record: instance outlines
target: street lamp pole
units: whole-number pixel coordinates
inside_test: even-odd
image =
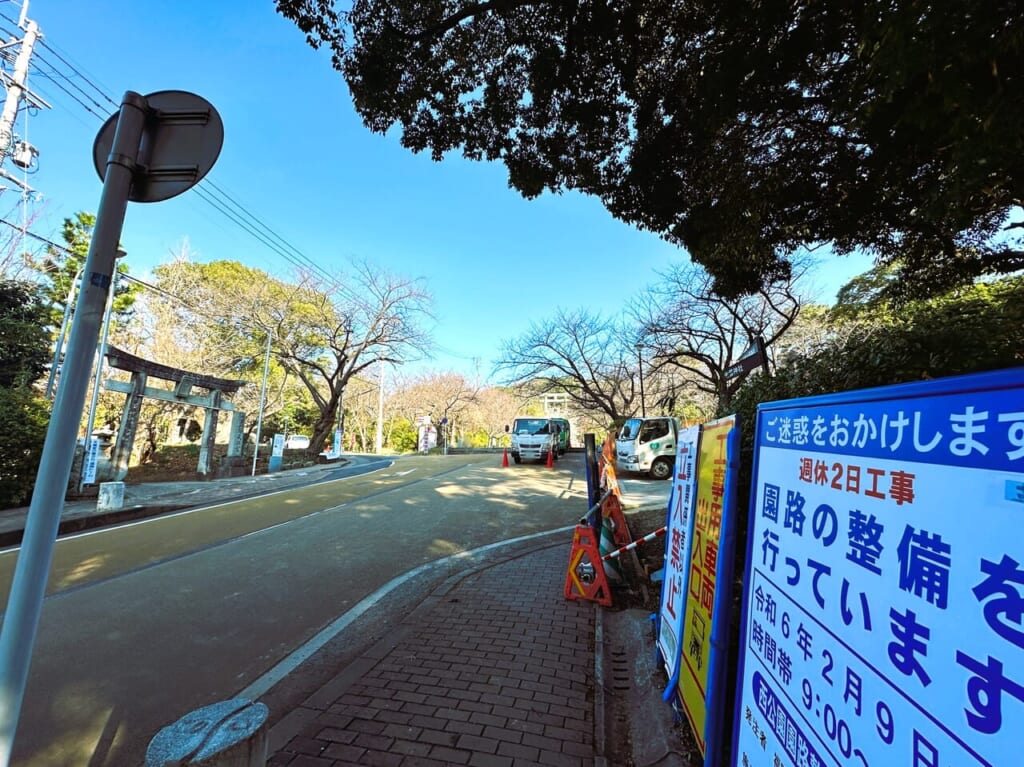
[[[102,376],[111,320],[113,303],[120,273],[116,269],[116,260],[115,266],[106,300],[101,335],[97,348],[95,362],[95,374],[85,429],[85,437],[84,442],[87,456],[90,448],[90,441],[93,437],[94,425],[98,404],[99,393],[102,383]],[[86,475],[84,469],[77,485],[80,493],[86,483]],[[125,250],[118,248],[115,254],[115,260],[126,256]]]
[[[91,438],[94,428],[94,423],[98,402],[99,391],[101,387],[104,361],[109,334],[113,300],[118,280],[118,274],[115,270],[107,298],[100,341],[97,349],[95,367],[95,374],[89,409],[86,421],[86,443]]]
[[[338,394],[337,426],[335,431],[337,454],[339,457],[344,451],[344,416],[345,416],[343,403],[344,389],[343,385]]]
[[[338,407],[336,435],[336,457],[341,456],[344,451],[344,411],[343,404],[344,388],[346,383],[344,375],[344,366],[347,359],[347,353],[352,332],[352,329],[346,320],[346,324],[340,329],[345,335],[345,342],[342,350],[343,354],[339,360],[339,367],[337,372],[341,386],[338,393]]]
[[[83,267],[78,269],[75,276],[71,282],[65,304],[62,322],[57,337],[54,356],[49,373],[45,391],[46,399],[52,399],[55,389],[54,385],[58,369],[61,364],[64,339],[68,325],[76,288],[82,275]]]
[[[641,398],[641,416],[646,418],[645,405],[644,382],[642,360],[642,351],[645,345],[641,343],[637,343],[635,347],[638,355],[640,392]]]
[[[265,406],[266,404],[266,394],[269,371],[272,334],[268,332],[261,389],[258,418],[255,436],[255,441],[251,474],[253,477],[256,474],[257,462]]]
[[[384,371],[385,364],[382,360],[380,364],[378,394],[378,407],[376,428],[375,435],[375,454],[381,454],[383,446],[383,412],[384,392],[383,388],[384,384]]]

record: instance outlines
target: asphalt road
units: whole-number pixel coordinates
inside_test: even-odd
[[[14,750],[14,765],[21,767],[141,765],[148,742],[157,731],[195,708],[235,696],[355,604],[401,574],[453,554],[510,538],[574,524],[587,507],[582,455],[570,454],[550,469],[538,464],[500,468],[500,455],[408,457],[381,471],[62,538],[57,545]],[[0,553],[0,585],[5,601],[14,564],[14,552]]]

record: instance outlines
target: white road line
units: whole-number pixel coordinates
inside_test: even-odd
[[[57,542],[85,537],[146,524],[156,523],[165,520],[211,510],[245,501],[269,498],[276,495],[298,490],[308,489],[317,485],[369,476],[390,467],[385,466],[361,474],[318,482],[308,485],[294,486],[264,493],[225,500],[215,504],[192,507],[187,509],[155,515],[132,521],[101,526],[87,530],[58,537]],[[0,549],[0,556],[20,550],[20,545]],[[147,504],[133,504],[141,507]]]

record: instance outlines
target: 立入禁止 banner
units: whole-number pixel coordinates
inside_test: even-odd
[[[698,453],[696,499],[683,620],[679,675],[677,688],[682,707],[706,763],[710,744],[716,752],[722,735],[721,726],[725,691],[724,664],[728,641],[735,524],[733,511],[734,487],[737,480],[738,440],[739,429],[736,416],[730,416],[703,425]]]
[[[668,685],[663,696],[668,699],[675,695],[677,686],[687,577],[689,572],[690,543],[692,536],[696,490],[696,470],[700,436],[700,426],[691,426],[679,431],[666,524],[666,550],[658,624],[657,648],[668,677]]]
[[[752,767],[788,764],[942,767],[967,764],[994,767],[1021,763],[1018,735],[1024,730],[1024,450],[1024,370],[1018,369],[761,405],[757,416],[732,760],[735,766]]]

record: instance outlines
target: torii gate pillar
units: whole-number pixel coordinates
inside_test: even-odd
[[[209,402],[205,414],[203,433],[201,438],[199,458],[197,472],[203,480],[212,476],[212,463],[216,434],[216,429],[222,402],[222,392],[218,390],[210,391]]]
[[[131,389],[126,395],[125,408],[119,428],[112,456],[112,472],[114,481],[122,481],[127,474],[132,450],[137,431],[142,403],[144,398],[147,380],[146,372],[134,371],[131,377]]]

